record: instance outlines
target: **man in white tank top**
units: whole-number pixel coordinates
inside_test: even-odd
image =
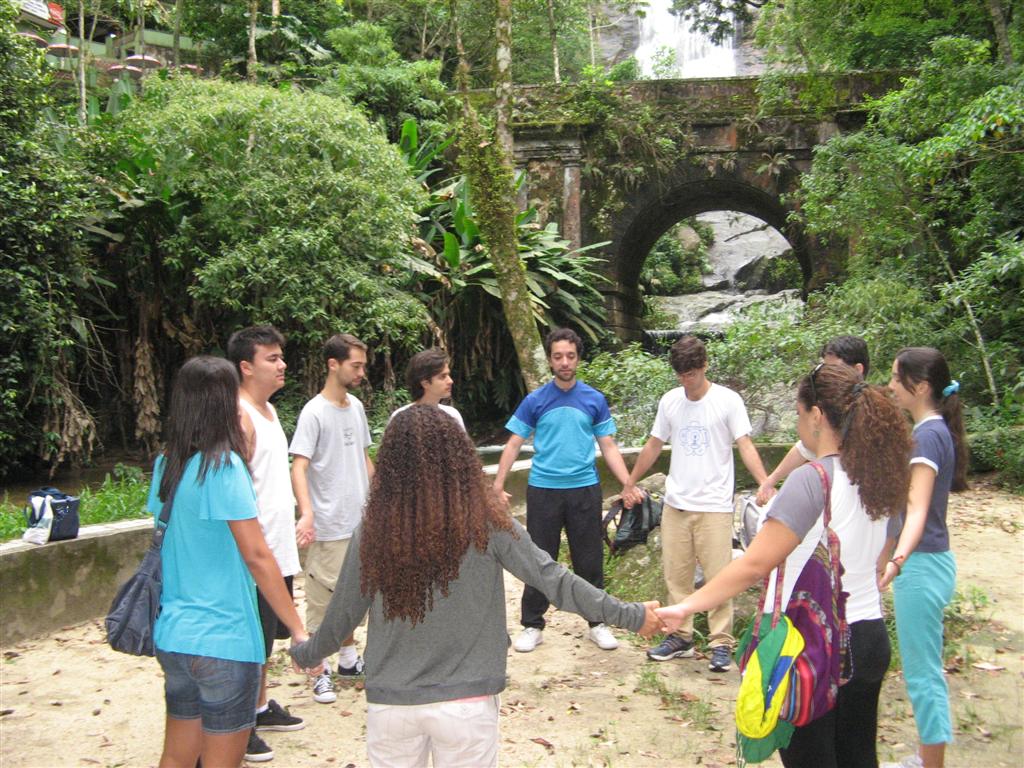
[[[292,578],[300,569],[295,530],[295,504],[290,477],[287,438],[269,398],[284,386],[286,365],[283,354],[284,337],[273,326],[253,326],[234,333],[228,343],[228,356],[238,369],[240,377],[240,419],[249,449],[248,460],[258,505],[258,518],[265,538],[278,564],[290,595],[292,591]],[[304,728],[304,722],[267,697],[267,669],[264,664],[257,707],[256,727],[250,735],[245,760],[261,762],[273,759],[273,752],[254,731],[259,730],[289,731]],[[259,609],[267,656],[271,655],[278,627],[277,617],[257,590]]]

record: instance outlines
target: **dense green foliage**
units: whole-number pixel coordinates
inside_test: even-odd
[[[693,219],[689,219],[676,225],[657,241],[646,258],[640,277],[641,286],[648,295],[662,295],[671,296],[697,292],[703,289],[702,276],[710,271],[706,253],[714,240],[714,231],[710,226]]]
[[[93,205],[96,194],[70,136],[47,119],[49,78],[42,73],[42,57],[29,42],[14,34],[15,9],[8,3],[0,3],[0,337],[0,474],[24,456],[35,454],[57,464],[66,455],[89,455],[95,438],[95,423],[80,401],[80,388],[91,373],[83,366],[94,349],[94,328],[87,312],[98,293],[95,267],[77,223],[85,218]]]

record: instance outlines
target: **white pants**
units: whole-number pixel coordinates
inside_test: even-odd
[[[435,768],[495,768],[498,764],[499,716],[499,697],[495,695],[474,701],[452,701],[418,705],[398,705],[368,704],[367,719],[367,751],[370,764],[375,768],[424,768],[432,763]]]

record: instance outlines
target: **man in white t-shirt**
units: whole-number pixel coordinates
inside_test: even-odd
[[[286,365],[283,354],[284,338],[272,325],[251,326],[234,333],[227,343],[227,356],[236,367],[240,377],[239,399],[241,424],[249,449],[248,462],[256,495],[259,520],[263,534],[284,578],[288,593],[292,594],[293,576],[301,570],[294,532],[295,506],[289,474],[288,441],[275,410],[268,399],[284,386]],[[266,761],[273,758],[273,752],[255,731],[290,731],[304,728],[303,720],[292,715],[275,701],[267,699],[267,668],[264,664],[257,704],[256,727],[250,734],[245,756],[250,761]],[[278,618],[257,588],[257,599],[267,658],[271,655],[279,626]]]
[[[406,383],[413,402],[394,411],[389,419],[414,404],[434,405],[457,421],[465,432],[464,420],[457,409],[441,402],[451,398],[453,383],[450,370],[450,362],[446,353],[438,348],[431,348],[413,355],[406,368]]]
[[[635,485],[651,467],[668,441],[672,448],[661,527],[664,575],[670,604],[677,603],[693,592],[696,565],[699,561],[708,581],[731,561],[733,524],[734,465],[732,447],[735,443],[743,462],[759,485],[767,475],[750,435],[751,427],[744,403],[736,392],[707,380],[707,352],[701,339],[687,334],[670,347],[670,362],[681,386],[671,390],[661,398],[651,435],[639,455],[621,495],[627,504],[639,503],[644,495]],[[732,604],[729,600],[709,613],[710,670],[720,672],[730,670],[732,646]],[[692,616],[677,631],[646,653],[654,661],[693,656]]]
[[[305,568],[306,624],[311,634],[322,622],[352,535],[361,520],[373,467],[368,451],[371,439],[363,404],[349,390],[359,385],[366,374],[367,345],[349,334],[336,334],[325,343],[323,353],[328,370],[324,388],[302,408],[289,450],[292,456],[291,480],[299,512],[296,535],[299,547],[308,547]],[[363,676],[363,661],[356,651],[354,636],[343,641],[338,657],[338,674],[347,677]],[[322,672],[314,679],[314,699],[321,703],[332,703],[337,698],[326,659]]]

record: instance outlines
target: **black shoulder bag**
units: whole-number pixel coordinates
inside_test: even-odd
[[[117,591],[105,621],[108,643],[113,650],[139,656],[155,656],[153,635],[155,622],[159,614],[162,588],[162,545],[177,488],[175,486],[164,505],[156,525],[150,545],[136,573]]]
[[[638,544],[645,543],[651,530],[660,525],[662,514],[662,500],[646,493],[641,504],[626,508],[621,500],[614,502],[602,522],[602,533],[612,555],[618,555]],[[616,525],[614,539],[609,539],[607,528],[614,521]]]

